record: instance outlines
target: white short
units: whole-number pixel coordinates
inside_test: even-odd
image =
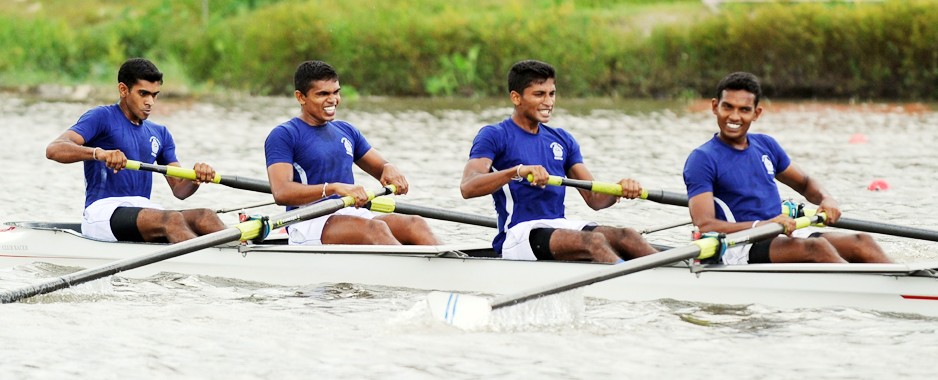
[[[722,258],[722,263],[726,265],[733,265],[748,264],[749,258],[749,253],[752,247],[752,244],[747,244],[742,246],[734,247],[727,249]],[[824,231],[819,227],[812,227],[801,228],[796,230],[792,233],[792,237],[797,238],[808,238],[812,233]]]
[[[138,207],[163,210],[163,207],[147,198],[136,196],[120,197],[105,198],[94,202],[84,210],[81,229],[84,236],[98,240],[109,241],[117,241],[110,227],[110,219],[115,209],[119,207]]]
[[[596,225],[596,223],[592,222],[563,219],[546,219],[544,220],[535,220],[523,222],[512,227],[507,231],[505,241],[502,248],[502,258],[513,260],[537,260],[530,245],[529,239],[531,230],[538,228],[551,228],[560,229],[581,230],[585,227],[591,225]]]
[[[291,225],[287,228],[290,245],[322,245],[321,239],[322,231],[327,221],[331,216],[338,215],[343,215],[354,216],[368,219],[372,219],[377,215],[368,209],[362,208],[346,207],[335,212],[335,213],[323,216]]]

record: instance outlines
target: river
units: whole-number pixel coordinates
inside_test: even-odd
[[[669,301],[615,302],[587,299],[583,316],[570,323],[492,328],[469,332],[434,323],[419,307],[425,291],[314,281],[300,288],[168,273],[142,281],[115,277],[44,297],[38,302],[0,305],[0,378],[23,379],[95,378],[274,379],[315,378],[408,379],[596,379],[611,378],[780,379],[931,378],[935,371],[930,358],[938,357],[938,320],[844,308],[781,309],[758,305],[720,306]],[[751,131],[774,135],[797,164],[819,179],[837,196],[847,217],[935,229],[938,224],[938,197],[934,196],[938,163],[938,113],[923,105],[791,103],[769,102]],[[492,216],[490,198],[462,200],[457,187],[473,136],[482,125],[498,122],[511,113],[508,100],[444,100],[364,98],[344,103],[338,116],[358,126],[377,149],[407,176],[412,188],[406,202]],[[560,100],[551,125],[567,129],[578,138],[587,164],[596,178],[612,182],[626,176],[640,180],[646,188],[683,192],[682,167],[687,154],[717,131],[706,102],[667,103],[614,100]],[[63,165],[44,159],[44,147],[99,101],[68,102],[0,94],[0,121],[5,149],[0,150],[0,219],[5,220],[79,221],[83,202],[82,165]],[[220,173],[265,179],[263,142],[270,129],[298,113],[294,99],[245,97],[211,101],[161,100],[150,119],[171,128],[182,164],[207,161]],[[628,200],[600,212],[590,210],[572,190],[568,192],[568,216],[641,229],[690,219],[685,208]],[[207,184],[187,201],[175,200],[162,180],[156,179],[153,198],[169,208],[232,208],[269,200],[265,195]],[[897,262],[938,259],[936,243],[878,235],[877,240]],[[445,242],[490,241],[492,230],[433,220],[431,225]],[[8,289],[65,269],[40,265],[0,269],[0,289]],[[686,243],[690,227],[683,226],[648,235],[654,243]],[[890,184],[888,191],[866,190],[875,178]],[[373,187],[377,182],[356,169],[357,182]],[[254,212],[273,213],[281,209],[269,205]],[[783,187],[783,196],[801,200],[797,194]],[[234,224],[236,216],[223,213],[224,221]]]

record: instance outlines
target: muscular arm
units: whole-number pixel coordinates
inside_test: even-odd
[[[83,137],[77,133],[71,130],[67,130],[47,146],[46,153],[46,158],[61,163],[72,163],[81,161],[90,160],[102,152],[100,148],[96,155],[95,147],[88,147],[82,146],[85,142]]]
[[[396,194],[406,194],[409,189],[409,185],[405,177],[399,172],[395,166],[382,157],[377,150],[372,148],[361,158],[355,162],[360,168],[373,177],[379,180],[382,185],[387,185],[391,184],[395,185],[396,190]]]
[[[299,183],[293,181],[293,167],[288,163],[274,163],[267,168],[268,176],[274,201],[279,205],[294,206],[301,206],[322,198],[323,190],[324,185],[306,185]]]
[[[598,193],[583,189],[577,189],[588,206],[594,210],[598,210],[609,207],[617,203],[619,198],[615,196]],[[572,166],[567,173],[568,178],[588,181],[592,181],[594,179],[591,173],[588,169],[585,164],[579,163]]]
[[[828,217],[826,223],[835,223],[841,214],[838,202],[823,188],[819,181],[809,176],[793,162],[785,170],[777,175],[776,179],[796,191],[803,196],[810,202],[819,206],[818,211],[826,213]]]
[[[517,168],[513,167],[495,172],[490,172],[492,163],[492,160],[488,158],[475,158],[469,160],[465,166],[460,186],[460,190],[464,199],[468,199],[491,194],[505,185],[517,175]]]
[[[706,192],[696,195],[688,200],[688,205],[689,211],[693,224],[702,232],[711,232],[732,233],[752,227],[752,221],[747,221],[732,223],[717,219],[715,215],[714,201],[712,192]]]

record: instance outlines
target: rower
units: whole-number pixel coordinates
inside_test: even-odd
[[[721,259],[724,264],[813,262],[824,263],[887,263],[892,262],[870,235],[863,233],[855,234],[822,232],[809,228],[795,230],[794,215],[779,214],[778,202],[780,197],[776,180],[785,184],[818,206],[817,212],[826,214],[825,224],[837,223],[841,213],[838,203],[821,185],[815,177],[810,176],[791,161],[787,154],[774,138],[763,134],[748,134],[750,128],[764,110],[759,104],[762,92],[757,76],[750,73],[738,72],[728,75],[719,82],[711,105],[719,130],[710,140],[691,152],[685,163],[683,174],[687,191],[689,211],[694,224],[702,232],[731,233],[770,223],[783,224],[785,234],[774,239],[727,249]]]
[[[299,65],[294,75],[295,97],[300,106],[300,115],[279,125],[271,131],[264,145],[268,175],[272,193],[277,204],[287,206],[287,210],[338,196],[351,196],[355,198],[355,207],[344,208],[334,213],[288,226],[289,243],[297,245],[344,244],[380,244],[391,245],[408,244],[435,245],[440,243],[425,220],[418,216],[395,214],[377,214],[363,207],[369,200],[364,187],[354,184],[353,164],[380,181],[382,185],[395,185],[397,194],[406,194],[410,188],[406,178],[374,148],[368,142],[359,130],[347,122],[335,119],[341,99],[338,74],[332,66],[320,61],[306,61]]]
[[[553,111],[556,93],[554,68],[546,63],[527,59],[513,64],[508,75],[508,90],[514,109],[512,116],[497,124],[483,127],[473,141],[469,159],[465,166],[460,189],[463,197],[467,199],[491,194],[498,214],[498,232],[492,246],[503,258],[519,260],[570,260],[614,263],[657,252],[636,230],[597,225],[593,222],[566,219],[564,213],[565,188],[546,186],[550,175],[565,175],[573,179],[592,180],[592,175],[584,163],[576,140],[566,131],[546,125]],[[582,197],[591,208],[598,210],[615,205],[621,197],[580,190]],[[618,182],[622,189],[622,198],[636,198],[642,194],[641,183],[631,179],[623,179]]]
[[[48,145],[46,152],[47,158],[62,163],[83,162],[86,188],[82,227],[82,234],[91,238],[108,241],[160,241],[179,242],[224,229],[225,225],[211,209],[164,210],[162,206],[150,200],[152,189],[152,173],[124,170],[128,159],[178,167],[174,141],[167,128],[148,120],[160,92],[163,81],[162,74],[151,61],[141,58],[133,58],[124,62],[118,72],[119,103],[107,106],[101,106],[88,111],[80,117],[77,123]],[[174,195],[181,200],[193,195],[201,182],[211,182],[215,176],[214,168],[204,163],[196,163],[193,167],[197,177],[193,180],[165,177]]]

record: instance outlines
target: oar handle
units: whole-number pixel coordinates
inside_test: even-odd
[[[879,222],[859,220],[855,219],[840,217],[837,222],[826,224],[829,226],[857,231],[890,235],[938,242],[938,231],[920,228],[897,225]],[[790,210],[788,204],[782,204],[782,214],[789,214]],[[811,215],[815,213],[817,209],[803,209],[804,215]]]
[[[497,228],[497,221],[495,218],[478,215],[459,212],[397,202],[394,198],[386,196],[381,196],[373,199],[370,203],[369,209],[376,212],[389,213],[395,212],[400,214],[417,215],[434,219],[475,225],[484,227]]]
[[[548,185],[572,187],[587,190],[593,192],[621,197],[623,192],[621,185],[614,183],[580,180],[551,175],[548,179]],[[659,203],[686,207],[688,204],[687,196],[684,194],[669,192],[662,190],[651,190],[643,189],[639,198]],[[533,175],[528,174],[528,181],[533,181]]]
[[[192,169],[187,169],[175,166],[150,164],[128,159],[124,169],[155,172],[171,177],[192,180],[197,180],[197,173]],[[223,176],[217,173],[212,180],[213,183],[220,184],[234,188],[265,193],[271,193],[269,182],[236,176]]]

